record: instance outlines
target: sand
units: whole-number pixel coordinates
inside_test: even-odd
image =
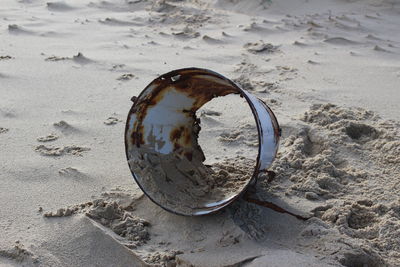
[[[400,122],[399,104],[400,58],[400,3],[394,0],[252,1],[204,0],[173,1],[5,0],[0,4],[0,188],[0,266],[358,266],[400,266]],[[275,175],[261,175],[255,185],[244,197],[216,214],[200,217],[183,217],[166,212],[148,199],[135,184],[126,161],[123,142],[124,122],[134,97],[154,78],[173,69],[192,67],[208,68],[229,77],[266,102],[276,114],[282,128],[280,150],[271,168]],[[199,115],[202,125],[199,142],[210,164],[238,157],[253,158],[256,147],[254,121],[241,103],[228,100],[209,103]],[[270,202],[308,220],[300,219],[276,209],[264,207]]]

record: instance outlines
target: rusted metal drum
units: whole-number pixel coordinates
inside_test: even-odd
[[[128,163],[134,178],[141,189],[152,201],[166,210],[177,214],[191,216],[208,214],[224,208],[240,196],[257,178],[259,174],[266,171],[276,156],[280,134],[280,129],[276,118],[272,111],[264,102],[225,77],[211,70],[195,68],[186,68],[172,71],[161,76],[152,81],[141,93],[138,97],[131,98],[134,103],[128,115],[125,130],[125,146]],[[226,96],[230,94],[238,94],[246,100],[254,116],[258,132],[258,155],[254,162],[254,171],[241,185],[241,187],[227,194],[217,186],[210,187],[208,182],[215,174],[211,167],[203,164],[205,157],[198,142],[198,138],[200,130],[200,121],[196,115],[196,111],[213,98]]]

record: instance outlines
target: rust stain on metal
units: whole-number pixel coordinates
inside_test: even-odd
[[[174,151],[178,154],[183,155],[190,161],[191,161],[193,157],[193,153],[191,152],[193,148],[193,144],[197,144],[196,143],[197,134],[193,133],[192,129],[183,126],[179,126],[171,131],[170,136],[170,141],[173,143],[174,147]]]
[[[144,135],[143,131],[144,127],[143,125],[137,125],[136,128],[137,130],[132,132],[131,136],[132,140],[132,143],[139,147],[145,143],[144,139]]]
[[[197,119],[195,115],[196,111],[213,98],[227,95],[233,93],[239,94],[238,89],[228,83],[218,83],[221,77],[197,69],[195,70],[183,70],[178,73],[172,73],[154,80],[151,84],[155,88],[143,99],[139,100],[140,97],[134,98],[134,106],[130,111],[136,114],[137,118],[133,127],[133,131],[131,135],[132,143],[138,147],[145,143],[144,139],[144,128],[142,123],[147,114],[148,110],[159,103],[164,97],[169,90],[175,90],[183,93],[189,97],[195,100],[190,110],[182,110],[183,113],[190,117]],[[174,129],[171,133],[171,139],[174,143],[174,150],[178,152],[181,147],[190,146],[193,138],[197,138],[197,135],[193,136],[191,129],[184,128]],[[177,135],[183,136],[181,141],[181,137],[177,138]],[[193,158],[190,155],[186,158]],[[188,155],[190,153],[184,152]]]

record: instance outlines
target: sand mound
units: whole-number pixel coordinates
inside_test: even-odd
[[[351,109],[341,108],[331,104],[315,105],[300,118],[305,124],[291,127],[283,125],[283,132],[288,134],[284,138],[282,149],[272,168],[277,175],[272,184],[268,185],[261,183],[261,187],[274,194],[289,196],[297,196],[325,204],[315,208],[313,212],[316,216],[329,223],[342,234],[351,239],[358,246],[362,246],[383,258],[391,257],[393,262],[398,262],[392,255],[400,255],[400,247],[392,242],[392,237],[386,235],[389,228],[395,236],[400,226],[397,197],[400,192],[400,184],[397,180],[400,176],[400,138],[398,125],[393,122],[382,120],[373,113],[362,109]],[[350,254],[341,260],[347,266],[357,266],[351,263],[368,261],[368,256],[362,257],[357,262]],[[382,258],[376,257],[380,262]]]

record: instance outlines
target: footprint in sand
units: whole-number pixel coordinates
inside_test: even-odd
[[[91,150],[89,149],[91,148],[77,146],[75,145],[58,147],[54,146],[50,146],[40,145],[35,148],[36,153],[37,152],[43,156],[56,156],[54,157],[62,156],[68,154],[78,156],[82,156],[82,152]]]
[[[38,137],[37,140],[39,142],[48,142],[57,140],[60,137],[55,134],[48,134],[50,135]]]
[[[84,178],[89,177],[84,173],[83,173],[77,169],[72,167],[66,167],[68,168],[63,168],[58,171],[60,176],[66,177],[77,178],[81,179]]]
[[[63,120],[62,120],[58,122],[53,124],[53,125],[56,129],[60,131],[64,134],[70,134],[75,133],[79,131],[78,129],[70,125],[70,124]]]

